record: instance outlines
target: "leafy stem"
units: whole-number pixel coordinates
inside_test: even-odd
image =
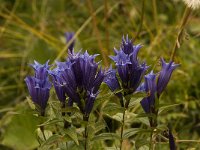
[[[122,150],[123,140],[123,134],[124,128],[125,118],[125,114],[126,110],[124,110],[123,115],[122,124],[121,128],[120,141],[120,150]]]
[[[121,127],[120,140],[120,150],[122,150],[123,140],[123,134],[125,122],[125,115],[126,111],[128,108],[130,101],[130,97],[129,96],[123,99],[125,99],[125,107],[124,105],[121,107],[125,108],[123,112],[122,124]]]

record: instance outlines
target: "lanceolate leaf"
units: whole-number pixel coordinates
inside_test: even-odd
[[[39,144],[36,137],[37,137],[35,131],[38,127],[37,125],[39,124],[38,118],[34,116],[31,114],[21,114],[17,115],[14,115],[11,119],[11,121],[6,129],[2,143],[3,144],[13,148],[16,150],[24,150],[33,149],[40,145]]]
[[[102,133],[96,136],[92,139],[93,141],[98,140],[119,140],[120,138],[118,134],[114,133]]]
[[[130,128],[132,129],[128,129],[124,131],[123,138],[125,139],[130,137],[134,135],[139,133],[150,132],[151,130],[144,129],[136,128]]]
[[[76,128],[74,127],[69,127],[71,128],[67,128],[65,131],[65,134],[71,138],[78,146],[79,144],[78,139],[76,131]]]
[[[174,104],[170,105],[167,105],[166,107],[166,105],[159,108],[159,110],[158,114],[162,113],[164,111],[169,111],[169,110],[174,108],[175,107],[179,105],[182,105],[180,104]]]

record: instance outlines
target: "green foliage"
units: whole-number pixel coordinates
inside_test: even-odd
[[[144,46],[139,54],[141,59],[151,64],[150,69],[159,70],[158,60],[161,56],[169,60],[171,51],[174,45],[185,7],[184,3],[180,0],[167,1],[155,0],[145,0],[144,11],[142,11],[142,4],[143,0],[127,0],[91,1],[95,14],[97,27],[94,26],[92,15],[87,2],[83,0],[42,0],[38,1],[16,0],[1,0],[0,11],[0,125],[0,150],[9,149],[24,150],[37,148],[40,149],[64,149],[69,148],[74,150],[84,149],[84,137],[83,137],[85,122],[82,121],[82,116],[77,107],[69,108],[62,110],[53,90],[51,91],[51,95],[47,110],[47,116],[42,118],[34,111],[35,107],[28,96],[24,81],[25,75],[30,74],[29,64],[36,60],[42,63],[49,59],[52,64],[55,59],[60,60],[64,60],[66,56],[66,45],[64,36],[64,32],[68,31],[72,31],[76,32],[76,43],[75,52],[82,48],[87,50],[91,53],[97,53],[111,55],[113,54],[113,47],[119,48],[122,35],[129,34],[129,36],[136,38],[134,43],[140,43]],[[162,135],[164,144],[157,144],[158,149],[168,150],[168,144],[163,133],[170,124],[176,140],[179,141],[177,145],[179,149],[199,149],[199,144],[200,130],[199,125],[200,115],[199,111],[200,107],[200,81],[199,74],[200,42],[199,38],[200,28],[199,10],[195,10],[192,14],[184,32],[183,40],[177,52],[175,61],[182,66],[174,73],[166,91],[162,96],[160,100],[158,121],[160,125],[157,128],[159,139]],[[93,149],[117,149],[120,137],[120,127],[122,123],[123,113],[124,109],[120,107],[119,99],[104,85],[102,85],[101,93],[96,100],[93,111],[90,117],[90,122],[88,125],[90,136],[89,146]],[[125,119],[125,128],[123,136],[128,142],[126,143],[127,149],[134,149],[144,150],[148,149],[150,132],[148,117],[153,117],[144,113],[140,106],[141,97],[147,96],[142,93],[138,93],[138,95],[132,95]],[[68,128],[62,130],[65,121],[73,125]],[[71,116],[61,116],[61,112],[72,112]],[[46,142],[40,129],[44,125],[44,133],[47,139]],[[193,142],[183,142],[180,140],[193,140]],[[100,33],[98,37],[96,33],[96,27]],[[104,59],[101,64],[106,68],[105,63]],[[102,60],[102,55],[96,59]],[[98,44],[99,40],[103,47]],[[108,56],[106,61],[110,62]],[[27,97],[28,101],[23,101]],[[155,1],[156,6],[152,5]],[[144,15],[142,20],[142,12]]]
[[[10,122],[5,131],[4,138],[3,136],[2,144],[4,144],[17,150],[22,150],[33,149],[40,145],[39,144],[37,140],[37,136],[35,130],[37,129],[38,121],[37,117],[36,117],[31,114],[17,114],[13,115]]]

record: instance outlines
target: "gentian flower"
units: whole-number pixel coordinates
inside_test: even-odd
[[[124,90],[124,93],[121,93],[124,97],[135,92],[139,85],[145,73],[148,68],[145,63],[140,63],[137,57],[139,51],[141,47],[141,45],[133,45],[131,40],[130,40],[127,35],[126,40],[123,36],[122,41],[122,43],[120,47],[120,50],[114,49],[115,55],[116,56],[110,56],[111,59],[115,62],[116,68],[117,69],[109,69],[106,74],[105,80],[104,81],[112,91],[113,91],[120,88]],[[119,75],[119,81],[115,74]],[[120,86],[121,84],[121,88]]]
[[[66,32],[65,35],[66,39],[66,43],[67,43],[73,38],[74,34],[74,32]],[[74,39],[70,45],[69,46],[68,48],[71,52],[73,49],[75,44],[75,40]]]
[[[60,72],[58,69],[58,68],[53,69],[55,70],[49,71],[49,73],[53,78],[53,82],[55,90],[56,93],[59,101],[64,105],[65,105],[66,96],[65,93],[63,84]]]
[[[171,61],[168,63],[165,62],[163,58],[161,59],[162,67],[162,68],[159,74],[157,85],[157,93],[159,97],[162,92],[163,92],[167,85],[169,81],[173,71],[179,66],[179,64],[175,64],[175,63]]]
[[[155,101],[156,85],[156,74],[153,73],[153,71],[147,75],[145,75],[145,81],[143,85],[145,89],[145,90],[148,94],[147,93],[147,97],[143,98],[141,102],[140,102],[142,107],[146,113],[153,113],[154,109]]]
[[[94,102],[96,98],[99,93],[99,88],[104,79],[105,75],[105,72],[100,68],[98,68],[99,63],[95,63],[95,57],[98,55],[89,55],[87,51],[84,53],[76,53],[75,54],[73,50],[71,52],[69,49],[69,55],[68,59],[64,62],[57,62],[57,67],[54,74],[55,76],[55,81],[58,77],[60,79],[59,84],[64,92],[69,98],[69,103],[67,104],[72,104],[72,102],[78,103],[77,104],[83,114],[87,122],[87,120],[91,111],[93,107]]]
[[[161,71],[160,71],[157,79],[156,80],[156,76],[153,72],[153,71],[149,74],[145,76],[145,82],[140,85],[137,89],[136,91],[140,91],[148,93],[147,94],[147,96],[140,101],[142,102],[140,102],[143,109],[147,114],[153,114],[157,115],[158,110],[155,107],[155,102],[157,98],[158,100],[160,96],[166,87],[169,81],[173,71],[180,65],[176,64],[175,64],[171,61],[168,63],[167,63],[162,59],[161,58],[162,67]],[[156,125],[156,124],[155,120],[153,124],[153,120],[152,118],[149,118],[151,127]]]
[[[120,85],[116,75],[116,70],[111,68],[113,67],[111,65],[110,67],[106,73],[106,77],[105,75],[104,81],[108,86],[112,92],[118,89],[120,89]]]
[[[30,76],[26,77],[25,80],[26,83],[31,97],[33,102],[38,106],[39,106],[41,111],[41,115],[44,116],[46,105],[47,107],[47,102],[49,98],[49,93],[51,86],[51,84],[48,79],[48,70],[49,68],[48,61],[43,65],[42,65],[35,61],[34,64],[30,65],[34,68],[35,72],[35,76],[34,77]]]

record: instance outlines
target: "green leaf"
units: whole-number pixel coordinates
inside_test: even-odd
[[[181,103],[179,104],[167,105],[166,107],[166,105],[159,108],[159,110],[158,114],[160,114],[165,111],[169,111],[169,110],[174,108],[175,107],[179,105],[181,105]]]
[[[123,118],[123,113],[118,113],[115,115],[111,116],[112,119],[113,117],[113,119],[118,121],[121,122],[122,122]]]
[[[106,127],[105,123],[101,121],[102,122],[98,121],[100,122],[95,123],[95,133],[96,133],[105,128]]]
[[[136,99],[135,98],[131,98],[129,105],[129,108],[131,108],[138,104],[140,104],[140,101],[144,98],[142,97]]]
[[[137,128],[130,128],[132,129],[127,129],[125,130],[123,135],[123,139],[126,139],[138,133],[145,132],[150,132],[150,130],[143,129]]]
[[[64,140],[63,136],[55,134],[53,135],[46,140],[42,145],[42,147],[43,147],[47,145],[51,145],[55,143],[60,143],[58,142],[64,141]]]
[[[118,135],[115,133],[102,133],[96,136],[92,139],[93,141],[98,140],[119,140],[120,139],[119,135]]]
[[[145,138],[143,139],[139,139],[135,141],[135,148],[139,150],[149,150],[149,147],[147,146],[149,143],[149,141]]]
[[[31,109],[35,110],[36,107],[32,100],[31,101],[30,97],[28,97],[26,98],[29,105]]]
[[[78,139],[76,131],[76,128],[74,127],[69,127],[71,128],[67,128],[65,131],[65,134],[71,138],[78,146],[79,144]]]
[[[4,133],[2,144],[13,148],[16,150],[23,150],[32,149],[36,148],[39,144],[37,140],[37,137],[35,131],[37,129],[39,122],[37,117],[32,115],[33,114],[21,114],[17,115],[14,115],[11,120],[11,121],[6,129],[5,134]]]
[[[124,108],[123,108],[119,105],[115,103],[108,103],[103,109],[102,111],[106,114],[110,116],[112,116],[116,114],[121,112],[122,114],[124,110]]]
[[[163,124],[159,125],[155,128],[161,131],[165,131],[169,129],[168,128],[166,125]]]
[[[63,119],[55,118],[54,119],[50,119],[40,125],[41,126],[43,126],[55,124],[59,122],[63,122]]]

